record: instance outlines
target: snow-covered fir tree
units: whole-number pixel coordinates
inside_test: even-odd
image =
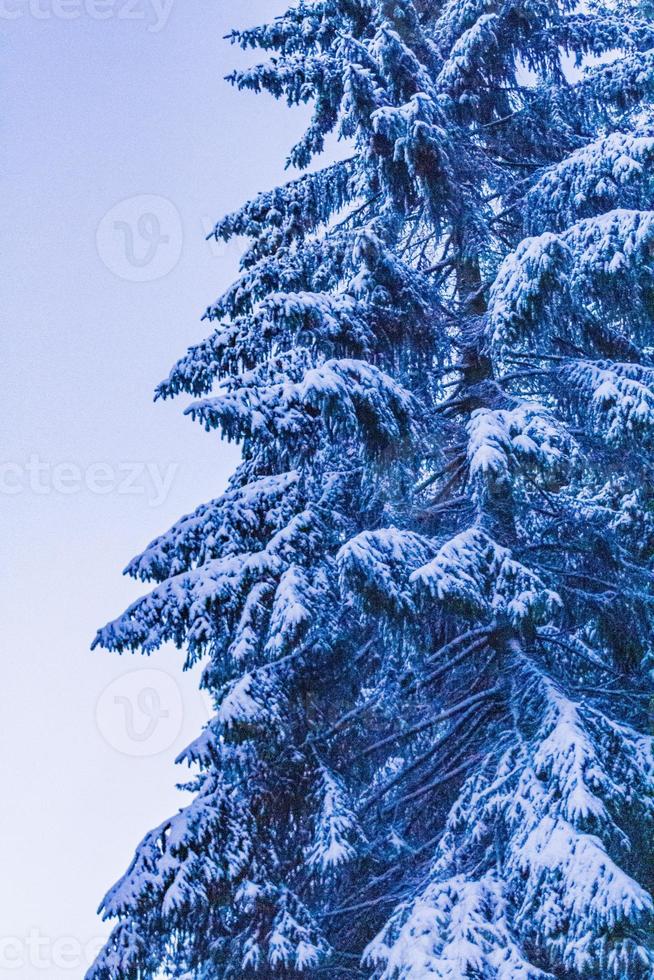
[[[654,768],[648,724],[654,621],[654,13],[645,0],[577,3],[560,0],[299,0],[269,26],[234,33],[235,44],[264,52],[263,63],[233,76],[235,85],[313,107],[310,125],[288,159],[306,173],[219,221],[215,237],[249,239],[237,282],[207,310],[211,333],[176,364],[157,396],[191,395],[190,417],[242,445],[242,461],[224,494],[185,517],[129,565],[129,573],[153,589],[98,635],[97,643],[111,650],[152,652],[169,640],[186,651],[186,665],[204,662],[203,684],[215,700],[215,717],[184,754],[194,801],[145,836],[128,871],[102,903],[116,927],[88,980],[357,977],[396,980],[647,978],[654,976]],[[350,157],[320,167],[326,136],[336,133],[350,146]]]

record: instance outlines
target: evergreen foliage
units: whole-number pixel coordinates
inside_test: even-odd
[[[87,980],[355,977],[400,980],[644,979],[654,976],[654,762],[647,724],[654,654],[654,89],[654,21],[649,4],[622,0],[578,6],[563,0],[295,0],[285,15],[260,28],[233,33],[234,43],[263,52],[264,62],[233,76],[235,85],[313,107],[311,121],[288,161],[308,173],[251,201],[215,225],[216,239],[247,238],[239,279],[206,312],[212,333],[176,364],[157,396],[192,395],[189,416],[242,446],[242,461],[223,495],[184,518],[127,567],[154,589],[99,633],[96,642],[111,650],[152,652],[169,640],[186,650],[186,666],[200,661],[216,715],[181,759],[192,767],[193,802],[145,837],[126,876],[108,893],[101,910],[118,924]],[[335,133],[351,145],[351,157],[318,169],[325,139]]]

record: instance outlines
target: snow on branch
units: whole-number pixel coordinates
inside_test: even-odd
[[[536,235],[546,231],[561,232],[579,220],[597,216],[616,208],[650,209],[654,201],[654,135],[616,132],[589,143],[544,172],[525,197],[525,209],[527,228],[530,234]]]
[[[654,369],[635,364],[600,361],[575,360],[562,371],[567,383],[563,393],[577,408],[578,416],[585,419],[612,444],[619,444],[629,437],[651,436],[654,425]]]
[[[595,340],[605,327],[605,321],[614,322],[618,333],[626,332],[627,340],[639,335],[638,327],[650,318],[649,298],[653,280],[654,213],[631,210],[614,210],[598,217],[581,221],[560,234],[547,232],[538,237],[525,239],[516,250],[504,260],[491,290],[489,310],[489,326],[492,343],[498,349],[507,351],[512,345],[524,343],[538,332],[542,344],[545,335],[559,334],[572,340]]]
[[[654,962],[645,938],[654,921],[654,901],[615,861],[599,835],[612,839],[612,850],[619,851],[624,839],[612,816],[632,781],[643,796],[643,819],[651,820],[653,777],[651,745],[644,749],[642,738],[627,729],[608,731],[603,721],[567,698],[552,681],[518,656],[513,679],[523,693],[515,720],[522,738],[499,757],[490,753],[460,791],[436,854],[427,885],[412,898],[399,906],[366,952],[369,962],[377,965],[379,980],[418,980],[427,975],[452,980],[472,972],[484,977],[533,980],[553,976],[525,958],[525,948],[538,953],[545,941],[553,964],[575,974],[612,977],[647,976]],[[630,757],[629,773],[612,774],[615,756],[625,749]]]
[[[152,541],[141,555],[133,559],[127,567],[125,573],[142,581],[161,581],[203,564],[208,560],[240,552],[254,545],[262,528],[269,528],[271,535],[293,505],[299,476],[296,470],[281,474],[263,477],[241,486],[236,485],[219,498],[201,506],[192,513],[180,519],[169,531]]]
[[[526,622],[549,622],[556,614],[561,604],[559,596],[545,585],[537,574],[513,558],[509,550],[497,544],[480,528],[472,528],[459,534],[442,546],[433,560],[412,573],[410,580],[420,592],[435,598],[461,613],[485,619],[504,617],[517,627]]]
[[[380,530],[364,532],[351,539],[337,555],[343,591],[347,592],[351,590],[371,607],[386,613],[393,611],[399,613],[412,609],[415,601],[409,578],[411,571],[421,565],[433,555],[434,549],[430,541],[414,533],[391,527]]]
[[[541,474],[560,471],[565,463],[569,448],[569,437],[561,424],[539,404],[534,402],[524,402],[511,409],[479,409],[474,411],[467,426],[469,440],[467,450],[471,480],[477,477],[499,484],[507,484],[516,473],[523,471]]]
[[[237,440],[248,438],[292,438],[306,432],[316,414],[322,414],[328,431],[334,436],[359,430],[366,435],[372,451],[388,448],[410,438],[412,428],[411,395],[386,374],[367,362],[348,359],[327,361],[320,366],[306,370],[300,380],[293,382],[285,378],[277,381],[274,370],[267,384],[262,372],[251,372],[223,384],[223,393],[214,398],[194,403],[186,411],[193,419],[201,421],[207,429],[220,428],[225,438]]]
[[[357,856],[358,846],[365,838],[352,807],[344,784],[334,773],[320,766],[317,793],[319,805],[312,843],[307,852],[307,863],[309,868],[316,869],[322,879],[343,865],[350,862]]]

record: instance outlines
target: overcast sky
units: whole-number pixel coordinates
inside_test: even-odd
[[[181,654],[169,650],[149,660],[88,651],[95,630],[139,594],[139,586],[120,577],[127,560],[181,515],[221,491],[238,455],[182,416],[183,402],[152,404],[152,389],[182,352],[207,331],[199,315],[235,274],[238,249],[214,249],[203,240],[213,221],[254,193],[285,179],[283,159],[303,120],[267,98],[236,92],[222,80],[239,56],[222,38],[231,26],[261,21],[284,6],[269,0],[101,0],[0,0],[3,168],[3,264],[0,501],[2,520],[2,657],[0,688],[2,717],[0,841],[0,975],[56,980],[83,975],[93,941],[107,932],[94,915],[101,896],[126,867],[141,836],[180,805],[174,756],[198,733],[208,711],[192,677],[180,675]]]

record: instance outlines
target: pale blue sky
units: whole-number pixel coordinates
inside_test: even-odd
[[[1,576],[3,650],[0,687],[3,732],[0,771],[4,802],[0,814],[0,974],[26,979],[80,977],[87,965],[79,948],[104,932],[94,911],[105,890],[126,866],[140,835],[177,808],[175,755],[198,731],[208,709],[188,676],[175,693],[181,655],[169,650],[150,662],[88,650],[94,631],[140,592],[119,574],[128,559],[179,516],[221,490],[237,454],[182,416],[183,403],[152,404],[152,390],[186,346],[204,335],[199,314],[233,277],[238,250],[222,254],[203,241],[209,224],[253,193],[284,179],[283,159],[303,120],[267,98],[236,92],[221,79],[240,57],[222,38],[231,25],[259,22],[284,6],[272,0],[175,0],[168,19],[154,31],[161,3],[118,0],[0,0],[3,167],[4,298],[0,356],[3,370],[0,499],[4,553]],[[153,699],[169,716],[151,741],[146,730]],[[149,245],[170,232],[155,266],[146,263]],[[151,474],[175,475],[169,493],[158,492]],[[130,493],[125,492],[126,465],[140,464]],[[146,283],[131,280],[161,273],[176,259],[180,260],[169,273]],[[125,265],[130,232],[137,265]],[[126,729],[128,708],[140,741]],[[131,676],[144,666],[165,674]],[[117,204],[145,194],[156,201]],[[136,223],[144,206],[146,224]]]

